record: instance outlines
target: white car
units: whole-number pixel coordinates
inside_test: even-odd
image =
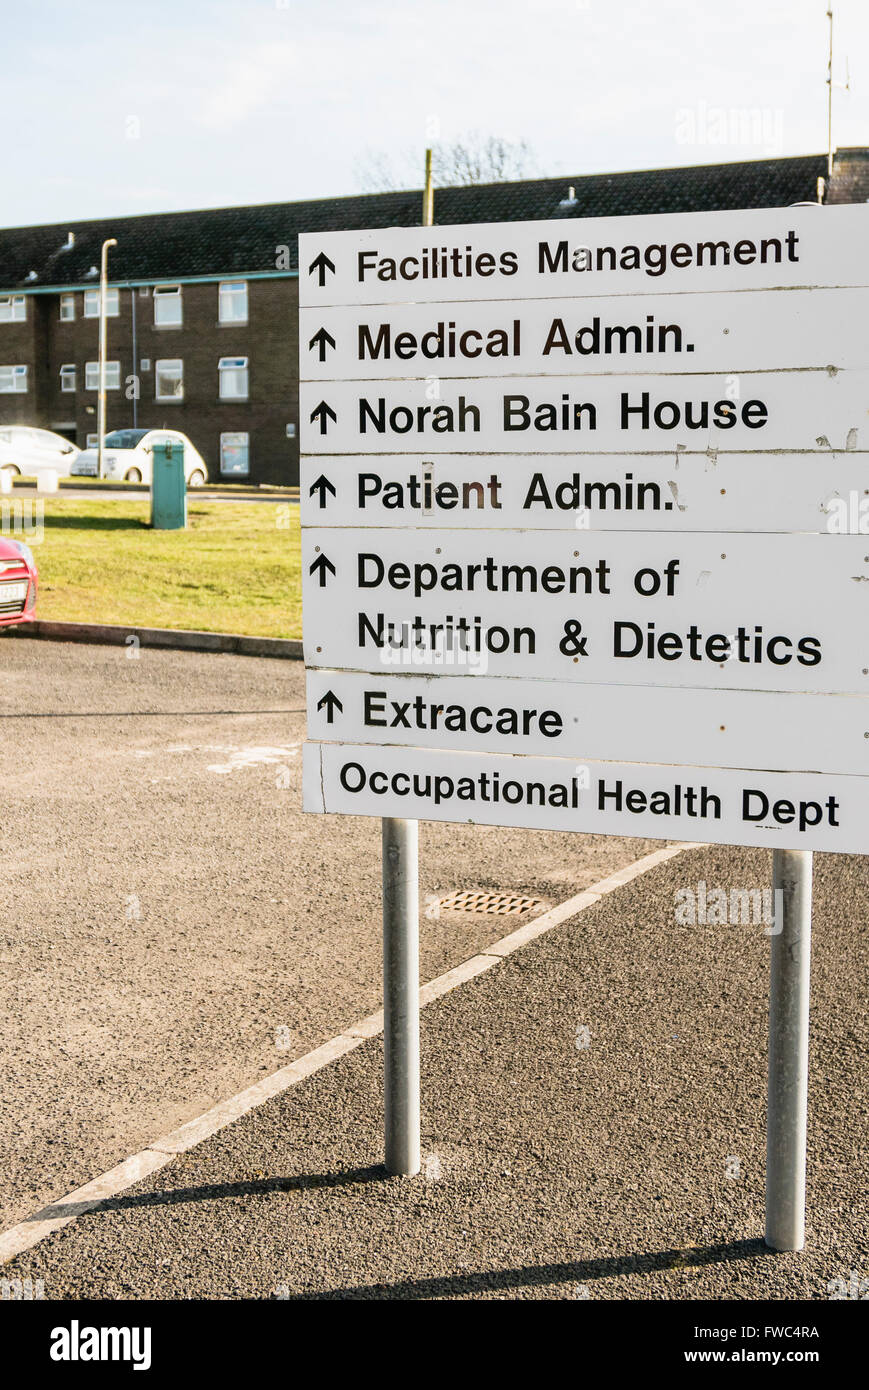
[[[103,460],[104,476],[109,479],[148,484],[152,483],[152,453],[154,445],[183,444],[186,481],[189,488],[201,487],[207,480],[207,469],[203,459],[186,435],[178,431],[171,430],[126,428],[113,431],[104,437]],[[80,452],[71,470],[72,476],[98,476],[98,455],[95,447]]]
[[[77,447],[68,440],[48,430],[23,426],[0,426],[0,471],[15,476],[34,476],[38,480],[40,475],[48,470],[65,477],[70,473],[80,452]]]

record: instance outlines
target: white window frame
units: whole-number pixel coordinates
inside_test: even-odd
[[[248,282],[244,280],[231,280],[218,283],[218,320],[219,324],[243,325],[248,323],[249,313],[249,295]],[[231,304],[239,295],[238,286],[243,290],[244,306],[244,317],[229,317],[224,312],[224,306],[227,301]]]
[[[22,322],[26,321],[27,313],[27,297],[23,295],[11,295],[0,296],[0,323]]]
[[[184,398],[184,371],[182,359],[160,359],[155,362],[154,374],[155,378],[155,400],[162,402],[181,402]],[[179,368],[180,393],[160,394],[160,381],[161,371],[165,372],[168,368]]]
[[[156,285],[153,290],[154,326],[162,328],[179,328],[183,326],[183,302],[182,287],[179,283],[175,285]],[[157,312],[159,303],[172,304],[177,299],[179,318],[161,322]]]
[[[219,400],[236,401],[245,401],[249,399],[250,388],[249,369],[249,359],[245,357],[221,357],[218,364],[219,394]],[[245,372],[245,389],[243,394],[237,393],[228,393],[224,391],[224,385],[229,379],[230,373]]]
[[[60,369],[60,389],[62,393],[74,393],[77,388],[77,377],[76,366],[73,362],[72,364],[63,364]],[[71,385],[68,383],[71,377]]]
[[[27,382],[28,374],[28,368],[26,364],[13,364],[0,366],[0,394],[27,394],[28,386]]]
[[[76,311],[75,294],[71,292],[60,294],[59,313],[59,321],[64,322],[75,321],[76,315]],[[65,308],[69,308],[72,312],[64,313]]]
[[[120,389],[121,383],[120,361],[116,360],[110,361],[105,362],[106,372],[106,390]],[[85,389],[89,391],[99,391],[99,361],[85,363]],[[117,377],[113,381],[112,377]]]
[[[83,317],[93,319],[99,318],[99,304],[101,291],[98,287],[84,290],[83,299]],[[120,312],[120,293],[118,287],[107,286],[106,293],[106,317],[118,317]]]
[[[239,431],[237,432],[224,432],[220,434],[219,466],[221,476],[232,477],[250,477],[250,436],[248,432]],[[239,447],[240,440],[244,440],[244,446],[247,452],[246,467],[243,471],[238,469],[224,469],[224,447]]]

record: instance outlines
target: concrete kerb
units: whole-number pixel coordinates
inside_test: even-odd
[[[133,637],[141,647],[167,648],[194,651],[205,651],[298,660],[303,660],[303,644],[301,640],[258,637],[191,630],[161,629],[143,627],[48,621],[38,621],[12,626],[6,629],[6,635],[47,640],[128,646]]]
[[[319,1047],[155,1141],[84,1186],[36,1212],[0,1234],[0,1265],[5,1264],[43,1239],[171,1162],[174,1157],[199,1144],[269,1099],[281,1093],[383,1031],[383,1012],[379,1011],[356,1022]],[[653,852],[553,908],[419,989],[422,1007],[492,967],[534,939],[599,902],[602,897],[683,852],[708,847],[702,844],[677,843]]]

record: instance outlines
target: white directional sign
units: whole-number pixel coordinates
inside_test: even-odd
[[[305,752],[305,805],[310,810],[861,852],[869,848],[869,326],[869,208],[852,206],[337,233],[300,237],[300,342],[304,628],[311,744]]]
[[[593,684],[487,677],[466,667],[458,674],[395,674],[401,667],[375,673],[310,670],[308,674],[308,736],[317,740],[443,750],[476,751],[566,758],[715,766],[869,775],[869,743],[865,699],[738,690],[732,691]]]
[[[569,760],[318,743],[305,747],[303,772],[305,807],[316,811],[502,825],[780,848],[786,847],[866,853],[869,836],[869,781],[866,777],[725,770],[689,766],[663,767],[614,762],[578,764]]]
[[[419,452],[572,453],[579,449],[609,452],[684,450],[750,451],[866,448],[869,431],[869,371],[816,370],[738,374],[732,383],[720,375],[664,376],[649,375],[561,378],[443,379],[378,382],[303,382],[300,387],[300,410],[305,423],[308,453],[341,454]]]
[[[306,309],[299,312],[302,376],[312,380],[504,376],[508,374],[587,375],[616,372],[673,372],[716,373],[839,366],[869,368],[869,345],[863,326],[869,317],[869,289],[750,291],[738,299],[731,294],[652,295],[451,304],[443,314],[426,304]]]
[[[585,531],[818,532],[837,536],[869,533],[869,454],[862,452],[729,454],[712,451],[699,453],[534,455],[530,456],[429,455],[315,456],[302,460],[301,489],[306,524],[331,527],[517,529]]]
[[[869,694],[869,548],[864,537],[681,534],[678,539],[649,533],[424,532],[305,529],[302,540],[303,571],[308,577],[305,605],[305,654],[308,665],[374,671],[406,666],[439,671],[447,661],[504,676],[668,686]]]
[[[520,300],[530,298],[734,291],[760,289],[868,286],[865,208],[851,205],[827,208],[805,207],[624,217],[405,228],[307,234],[298,238],[301,307],[328,305],[446,303],[463,300]]]

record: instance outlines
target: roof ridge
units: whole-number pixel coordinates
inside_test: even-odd
[[[421,196],[423,189],[421,184],[417,187],[258,203],[234,204],[136,213],[114,214],[92,219],[64,219],[51,223],[19,224],[0,227],[0,233],[7,232],[49,231],[53,228],[75,231],[109,223],[140,222],[152,218],[177,218],[209,214],[274,210],[328,204],[357,204],[366,200]],[[670,175],[705,170],[711,174],[715,171],[749,169],[772,165],[778,166],[807,161],[826,161],[826,154],[804,154],[785,156],[772,156],[759,159],[602,171],[584,174],[566,173],[514,180],[496,180],[486,183],[449,184],[436,186],[435,193],[527,188],[550,184],[572,184],[581,186],[585,181],[660,175]],[[862,147],[848,147],[847,153],[859,152]]]

